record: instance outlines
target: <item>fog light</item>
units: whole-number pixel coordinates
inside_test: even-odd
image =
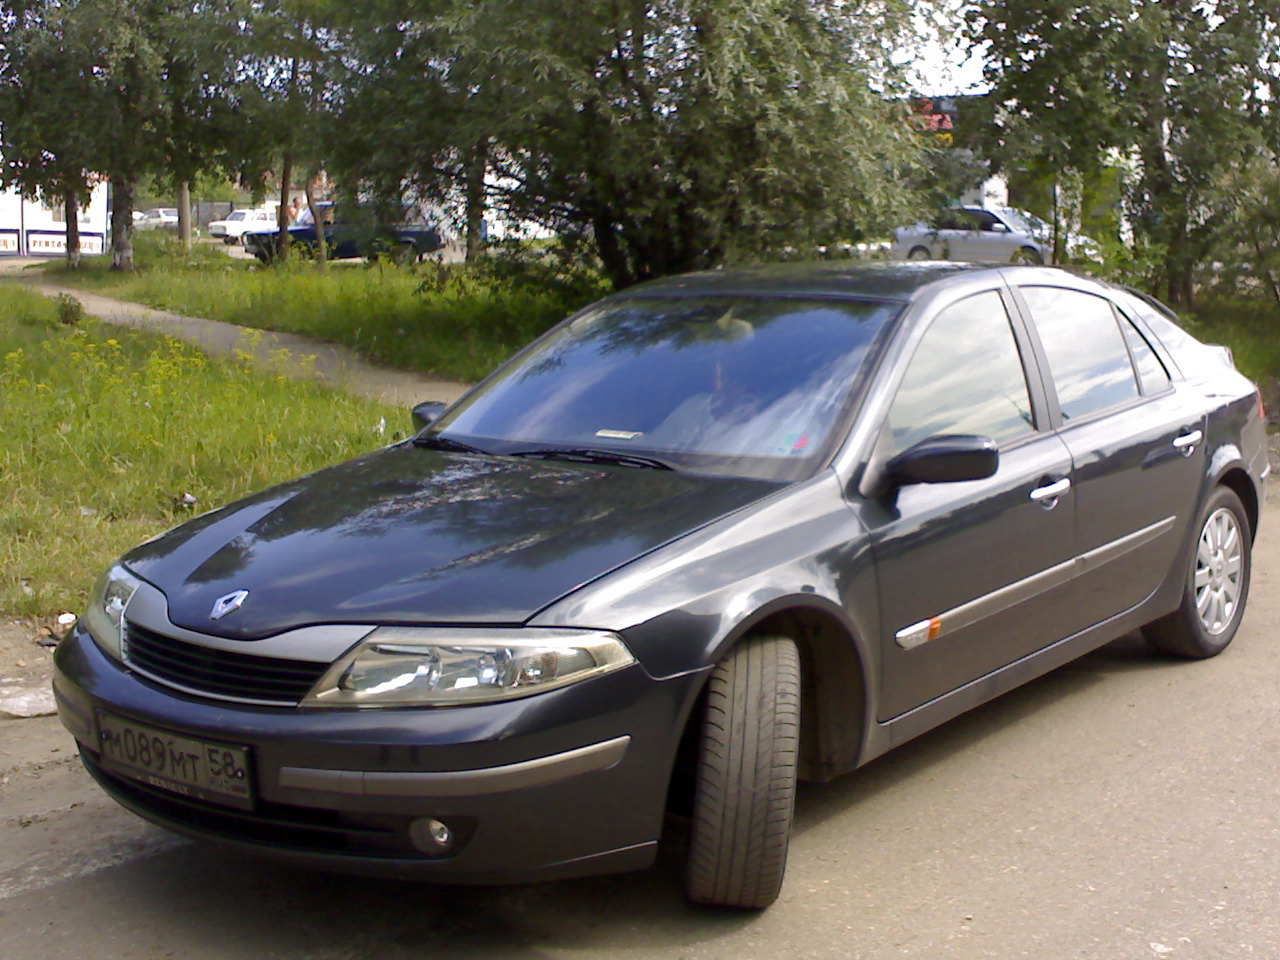
[[[444,822],[431,818],[421,818],[413,821],[410,825],[410,837],[415,846],[424,852],[431,854],[441,854],[449,852],[454,842],[454,834]]]

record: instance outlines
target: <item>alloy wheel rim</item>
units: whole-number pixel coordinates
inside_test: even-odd
[[[1233,512],[1226,508],[1218,508],[1206,520],[1198,541],[1194,574],[1194,586],[1197,612],[1202,625],[1208,634],[1215,636],[1223,634],[1232,622],[1237,611],[1242,587],[1243,565],[1243,547],[1240,528]]]

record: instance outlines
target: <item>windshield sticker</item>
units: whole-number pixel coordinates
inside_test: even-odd
[[[601,429],[596,431],[595,436],[606,439],[633,440],[643,436],[643,432],[606,429]]]

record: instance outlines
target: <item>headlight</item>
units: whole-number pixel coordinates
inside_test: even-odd
[[[126,606],[141,582],[118,564],[107,571],[98,579],[91,592],[87,611],[83,619],[85,626],[98,644],[104,651],[117,660],[122,659],[123,616]]]
[[[316,707],[447,706],[505,700],[532,695],[617,670],[635,661],[617,636],[601,631],[558,629],[468,629],[380,627],[331,667],[301,704]]]

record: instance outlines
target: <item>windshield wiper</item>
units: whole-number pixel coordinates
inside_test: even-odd
[[[414,436],[413,445],[454,452],[471,453],[485,455],[492,455],[491,452],[455,439],[438,434]]]
[[[675,470],[671,464],[656,458],[607,450],[588,448],[541,448],[511,452],[509,456],[518,457],[567,460],[577,462],[614,464],[631,467],[665,470]]]

